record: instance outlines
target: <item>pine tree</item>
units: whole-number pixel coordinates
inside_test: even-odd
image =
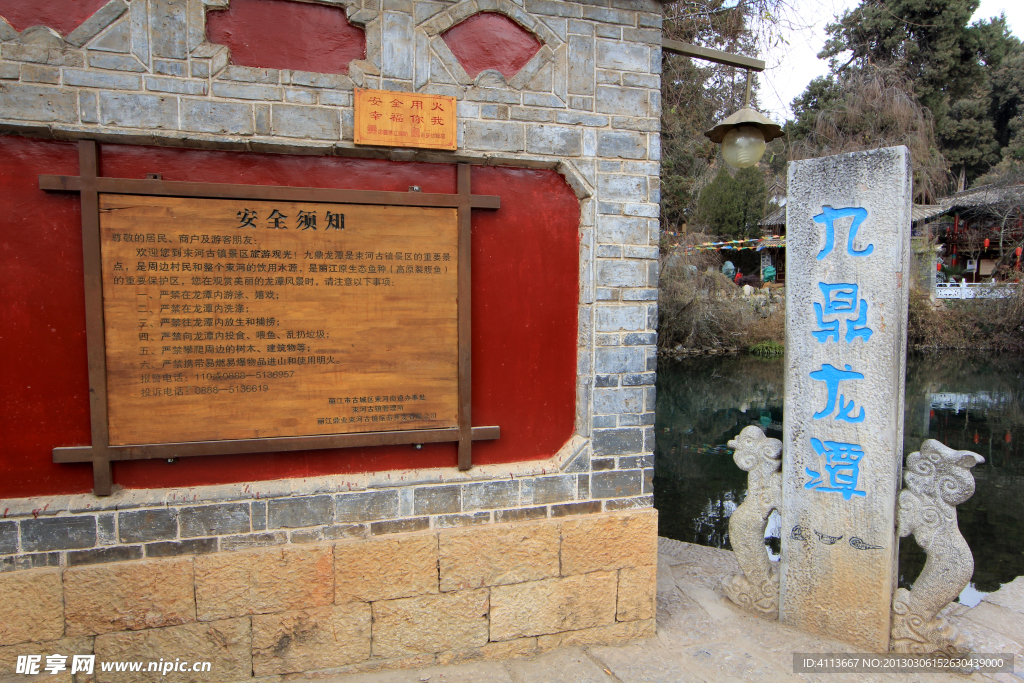
[[[1000,84],[995,82],[1002,66],[1015,60],[1022,52],[1021,43],[1009,33],[1004,16],[971,23],[971,17],[978,7],[978,0],[866,0],[827,27],[830,38],[819,57],[831,57],[832,79],[830,88],[819,82],[816,90],[831,93],[854,73],[879,67],[896,69],[909,85],[908,93],[930,111],[939,145],[954,173],[962,172],[971,180],[998,162],[1013,133],[1010,124],[1020,112],[1017,101],[1003,99]],[[803,105],[797,121],[805,128],[820,108],[816,100],[821,96],[808,92],[793,103]]]
[[[708,233],[742,239],[759,235],[758,223],[764,215],[764,209],[767,193],[763,171],[755,167],[739,169],[733,177],[723,164],[714,180],[702,189],[698,204],[697,222]]]

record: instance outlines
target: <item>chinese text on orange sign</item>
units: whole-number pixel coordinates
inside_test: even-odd
[[[456,118],[456,99],[447,96],[364,89],[356,88],[355,93],[355,129],[354,140],[356,144],[398,146],[453,150],[457,149]]]

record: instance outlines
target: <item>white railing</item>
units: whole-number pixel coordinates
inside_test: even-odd
[[[943,299],[991,299],[1008,298],[1016,291],[1017,283],[968,283],[964,282],[954,283],[936,283],[936,298]]]

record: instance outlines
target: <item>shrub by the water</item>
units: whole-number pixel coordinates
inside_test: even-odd
[[[783,345],[773,340],[766,340],[752,345],[749,349],[749,354],[765,358],[777,358],[783,356],[785,350]]]

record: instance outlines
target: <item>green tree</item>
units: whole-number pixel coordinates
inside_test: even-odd
[[[763,172],[755,167],[740,169],[733,177],[723,164],[714,180],[702,189],[698,203],[697,222],[709,233],[741,239],[759,234],[758,223],[762,217],[767,192]]]
[[[700,194],[697,213],[697,222],[704,228],[704,232],[719,235],[734,235],[739,232],[743,221],[743,205],[739,192],[739,184],[723,165],[712,182],[705,186]]]
[[[978,0],[866,0],[827,27],[830,38],[819,57],[831,57],[833,77],[848,77],[851,72],[879,66],[896,68],[910,85],[909,93],[930,111],[941,150],[955,172],[972,180],[999,161],[1001,148],[1007,144],[1012,134],[1009,124],[1015,104],[1001,102],[999,88],[993,86],[992,77],[1004,62],[1021,53],[1021,42],[1010,34],[1004,17],[969,23],[978,6]]]
[[[760,235],[758,223],[764,216],[764,209],[767,197],[767,190],[763,171],[756,167],[742,168],[736,174],[735,179],[741,207],[741,229],[738,236],[743,239]]]

